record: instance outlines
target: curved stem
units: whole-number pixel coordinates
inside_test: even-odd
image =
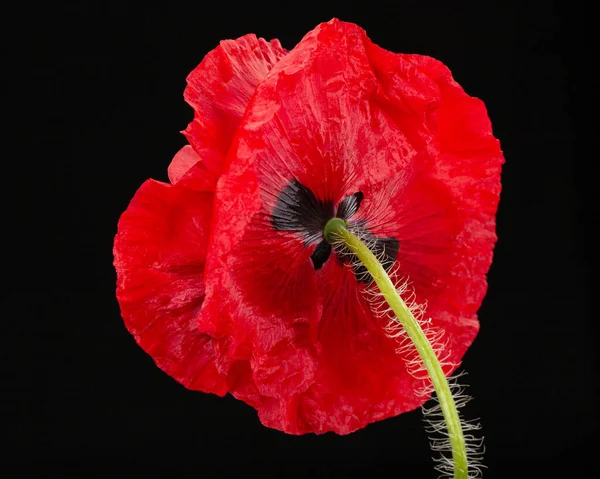
[[[451,446],[455,479],[468,479],[468,466],[465,441],[459,416],[447,379],[432,347],[416,319],[398,293],[394,284],[381,264],[367,246],[357,237],[346,228],[346,222],[339,218],[333,218],[327,224],[324,230],[324,237],[329,243],[341,242],[354,253],[367,269],[373,278],[390,307],[412,341],[432,381],[446,424]]]

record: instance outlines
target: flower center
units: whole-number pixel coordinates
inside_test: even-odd
[[[382,264],[388,271],[394,263],[399,249],[399,242],[394,238],[378,238],[370,233],[365,219],[354,220],[350,219],[358,212],[364,196],[360,191],[344,198],[335,208],[333,200],[323,200],[316,198],[311,190],[296,179],[292,179],[279,193],[276,204],[271,215],[271,223],[275,230],[297,232],[307,247],[317,244],[311,256],[315,270],[319,270],[331,255],[332,247],[327,238],[328,234],[327,226],[329,221],[335,218],[342,222],[352,231],[370,243],[375,254],[382,258]],[[353,253],[348,250],[336,250],[336,257],[340,262],[345,263],[353,260]],[[358,281],[369,281],[363,266],[357,264],[354,269]]]

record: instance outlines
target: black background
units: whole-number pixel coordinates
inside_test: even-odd
[[[333,434],[293,437],[261,426],[253,409],[235,400],[188,391],[159,370],[125,330],[114,295],[115,273],[112,264],[112,242],[119,216],[140,184],[148,177],[167,181],[166,166],[185,141],[180,132],[193,117],[182,97],[186,76],[220,40],[250,33],[280,40],[288,50],[320,22],[336,17],[362,25],[374,42],[391,51],[433,55],[448,65],[467,92],[484,100],[506,157],[498,222],[498,242],[489,279],[489,291],[480,311],[481,333],[463,361],[475,399],[464,411],[468,417],[481,417],[486,438],[488,478],[537,477],[552,472],[583,478],[597,448],[596,325],[589,306],[590,280],[584,226],[586,200],[581,163],[575,105],[583,99],[580,60],[586,46],[585,12],[573,2],[479,6],[395,0],[340,4],[295,2],[195,3],[169,2],[156,6],[111,2],[36,7],[25,13],[6,14],[3,48],[16,66],[4,77],[16,84],[3,90],[4,101],[18,107],[7,119],[24,138],[6,159],[5,192],[12,193],[5,204],[8,275],[2,378],[4,465],[17,478],[33,468],[40,478],[75,471],[83,477],[114,477],[123,472],[150,477],[435,477],[419,410],[377,423],[343,438]]]

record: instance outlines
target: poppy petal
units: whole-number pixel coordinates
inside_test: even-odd
[[[200,158],[190,145],[184,145],[175,155],[168,168],[168,176],[171,183],[174,184],[178,183],[185,177],[184,182],[179,186],[185,186],[185,182],[193,180],[199,184],[195,189],[200,189],[208,177],[208,175],[198,175],[192,176],[190,171],[190,176],[186,177],[186,174],[194,167],[199,169],[203,167],[203,165]]]
[[[354,221],[364,221],[369,231],[397,254],[401,273],[410,276],[420,302],[430,302],[428,312],[447,333],[453,370],[477,333],[476,309],[483,294],[495,236],[493,232],[502,156],[497,140],[476,138],[473,146],[458,140],[491,135],[483,126],[490,124],[478,101],[464,101],[448,76],[434,64],[385,51],[373,45],[358,26],[333,20],[310,32],[295,49],[282,59],[259,86],[247,109],[229,154],[230,164],[217,189],[213,243],[207,261],[207,294],[199,322],[210,334],[228,336],[234,347],[226,354],[238,354],[256,387],[256,399],[231,391],[258,409],[262,423],[292,433],[336,431],[345,434],[374,421],[420,406],[426,399],[417,393],[422,383],[407,372],[405,358],[394,353],[394,341],[386,337],[380,319],[371,311],[354,273],[338,261],[328,261],[316,272],[310,260],[317,246],[304,244],[301,235],[275,229],[269,220],[280,194],[294,178],[307,187],[318,201],[337,203],[359,191],[365,195]],[[452,142],[448,124],[456,114],[462,130]],[[454,111],[458,106],[470,111]],[[460,285],[447,282],[454,278]]]
[[[204,269],[213,201],[213,194],[195,192],[181,187],[148,180],[139,189],[120,219],[114,245],[114,263],[117,273],[117,296],[125,324],[139,345],[150,355],[161,369],[188,388],[223,395],[227,392],[225,380],[215,368],[215,352],[212,338],[198,330],[196,320],[204,299]]]
[[[316,340],[317,324],[321,309],[313,265],[310,260],[311,250],[291,232],[279,233],[274,230],[267,215],[262,213],[256,217],[236,250],[221,258],[227,267],[212,269],[207,282],[212,285],[204,303],[199,321],[200,329],[224,340],[220,348],[220,372],[228,377],[231,394],[258,408],[264,399],[270,397],[286,397],[306,389],[313,379],[319,347]],[[250,375],[240,379],[240,372]],[[265,234],[265,228],[270,228],[270,234]]]
[[[434,104],[425,102],[417,96],[410,98],[413,110],[422,112],[423,124],[433,133],[434,143],[429,145],[434,152],[424,171],[429,180],[413,181],[409,188],[413,193],[398,195],[388,192],[379,195],[388,198],[388,210],[396,211],[399,220],[393,228],[385,227],[377,232],[381,234],[412,236],[412,240],[399,238],[402,244],[400,262],[412,279],[418,297],[427,298],[428,312],[433,325],[446,330],[448,341],[447,349],[453,357],[461,357],[472,342],[479,328],[476,313],[487,290],[486,275],[491,264],[494,246],[496,242],[495,217],[501,188],[500,175],[504,159],[499,142],[493,135],[492,127],[483,102],[466,94],[453,78],[449,69],[438,60],[422,55],[395,55],[371,44],[373,68],[390,85],[401,85],[404,71],[412,84],[419,84],[429,91],[436,91]],[[416,221],[406,216],[420,206],[430,208],[424,196],[437,197],[437,213],[430,211],[421,213],[422,220]],[[448,205],[446,214],[440,212],[445,195]],[[412,207],[401,205],[406,197],[413,203]],[[422,194],[428,188],[439,193],[433,195]],[[399,231],[403,223],[404,232]]]
[[[497,239],[495,232],[495,217],[501,189],[500,174],[504,159],[499,142],[493,135],[492,127],[484,104],[481,100],[468,96],[454,80],[448,68],[433,58],[414,55],[411,59],[418,68],[438,85],[442,99],[437,118],[437,138],[440,153],[432,168],[431,176],[444,183],[451,193],[464,221],[463,225],[456,239],[456,256],[461,259],[445,280],[448,286],[445,299],[464,315],[474,319],[487,289],[486,275],[491,265],[493,249]]]
[[[168,170],[170,181],[201,191],[213,191],[217,181],[224,167],[225,157],[241,118],[258,84],[286,52],[281,46],[278,40],[266,41],[251,34],[232,40],[223,40],[217,48],[207,54],[200,64],[188,75],[184,98],[194,110],[194,119],[183,132],[192,147],[185,147],[174,158]]]
[[[315,378],[309,389],[296,397],[291,403],[283,397],[279,404],[280,411],[273,407],[269,415],[262,414],[261,418],[267,425],[279,429],[285,423],[288,431],[298,434],[309,432],[321,433],[333,431],[339,434],[348,434],[369,424],[419,407],[426,399],[414,393],[425,386],[424,380],[417,380],[407,372],[406,363],[400,359],[396,351],[399,343],[383,334],[387,320],[373,315],[362,285],[351,269],[339,267],[334,261],[325,265],[319,275],[319,288],[322,295],[324,307],[319,326],[319,342],[322,348]]]

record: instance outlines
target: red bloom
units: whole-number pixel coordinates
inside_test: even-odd
[[[120,220],[114,248],[118,282],[117,295],[127,328],[162,369],[189,388],[222,395],[228,392],[256,408],[263,424],[295,434],[331,431],[346,434],[375,421],[419,407],[426,400],[415,392],[423,384],[408,373],[405,359],[394,351],[398,344],[384,334],[385,322],[374,315],[364,293],[368,283],[359,270],[346,267],[347,258],[333,252],[320,236],[325,222],[333,216],[346,218],[354,229],[370,239],[385,256],[385,266],[397,263],[401,274],[410,279],[418,301],[425,302],[433,327],[446,330],[448,359],[457,365],[478,332],[477,310],[483,298],[495,239],[495,213],[499,196],[502,155],[482,102],[465,94],[445,66],[430,57],[390,53],[373,44],[358,26],[333,20],[314,29],[288,54],[275,41],[268,43],[251,36],[221,43],[189,76],[185,97],[195,110],[195,117],[185,133],[190,143],[176,155],[169,169],[170,185],[149,180],[141,187]]]

